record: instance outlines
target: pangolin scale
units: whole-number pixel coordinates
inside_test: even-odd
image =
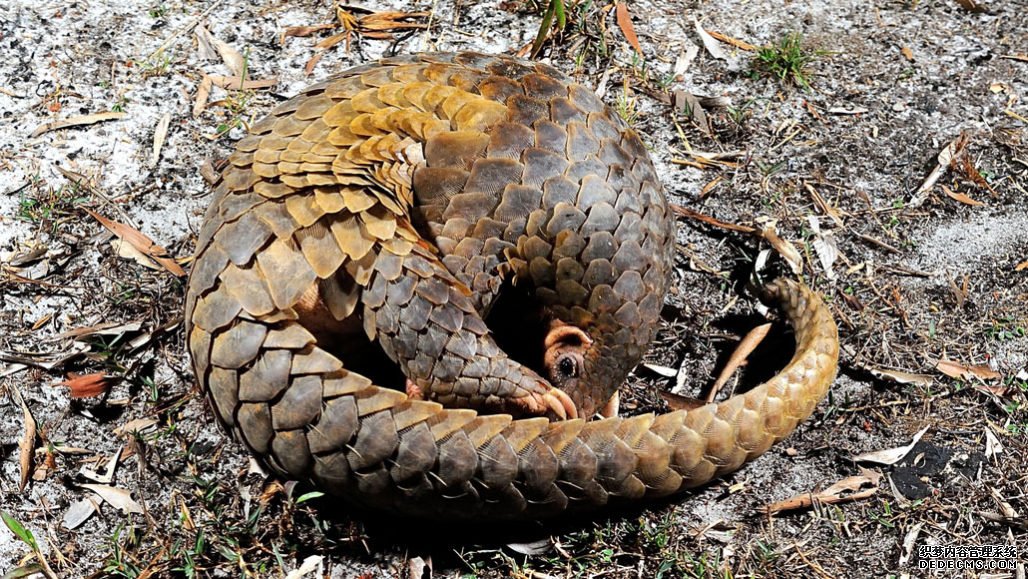
[[[436,53],[390,58],[348,70],[300,93],[254,125],[229,159],[203,223],[187,291],[185,320],[194,370],[220,421],[273,471],[366,507],[408,517],[483,519],[541,518],[679,492],[736,469],[786,436],[813,411],[834,378],[839,351],[835,325],[820,299],[802,284],[780,280],[767,287],[796,331],[796,354],[774,379],[724,402],[665,414],[552,421],[554,413],[589,416],[608,402],[654,336],[673,264],[674,230],[666,199],[640,137],[592,93],[545,64],[472,53]],[[544,341],[554,356],[534,365],[508,357],[485,322],[491,306],[505,291],[529,295],[540,310],[524,316],[541,322],[550,334],[525,336],[525,342]],[[424,393],[421,400],[403,393],[404,382]]]

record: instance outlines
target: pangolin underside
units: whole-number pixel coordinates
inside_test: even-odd
[[[556,416],[589,416],[606,404],[653,339],[673,263],[674,227],[664,195],[640,137],[592,93],[547,65],[500,56],[438,53],[391,58],[351,69],[303,91],[254,125],[229,159],[203,224],[187,292],[187,337],[196,375],[222,423],[272,470],[363,506],[407,516],[454,518],[538,518],[679,492],[738,468],[789,434],[814,408],[834,378],[839,350],[835,325],[820,299],[802,284],[780,280],[767,287],[796,331],[796,354],[772,380],[722,403],[657,415],[550,421]],[[515,361],[485,323],[493,304],[501,311],[505,292],[526,296],[536,309],[514,312],[526,335],[506,340],[538,345],[536,353]]]

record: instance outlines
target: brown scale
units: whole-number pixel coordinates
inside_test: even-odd
[[[737,468],[786,436],[822,399],[835,373],[838,350],[835,326],[819,298],[800,284],[779,280],[766,289],[796,329],[797,353],[781,374],[743,395],[688,411],[617,419],[617,390],[653,339],[673,263],[674,231],[666,200],[640,137],[593,94],[544,64],[464,52],[396,57],[355,68],[305,90],[257,123],[230,158],[200,232],[186,303],[187,337],[195,371],[221,421],[273,470],[368,507],[408,516],[458,518],[531,518],[599,507],[610,502],[666,496]]]

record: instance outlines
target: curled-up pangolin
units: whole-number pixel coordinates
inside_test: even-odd
[[[790,433],[813,410],[835,376],[838,348],[835,325],[819,298],[800,284],[779,280],[765,290],[782,308],[796,331],[796,355],[777,377],[742,395],[692,410],[588,421],[578,417],[615,413],[617,388],[641,358],[654,335],[672,267],[674,231],[666,200],[641,138],[591,92],[547,65],[498,56],[465,53],[401,56],[354,68],[303,91],[253,126],[229,160],[200,233],[186,304],[188,342],[196,373],[221,421],[274,471],[364,506],[408,516],[455,518],[531,518],[599,507],[611,502],[666,496],[735,469]],[[484,320],[494,314],[508,318],[506,335],[493,336]],[[520,306],[504,306],[505,295],[521,295]],[[506,352],[522,350],[521,363]]]

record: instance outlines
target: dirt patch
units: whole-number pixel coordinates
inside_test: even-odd
[[[986,12],[970,13],[954,0],[878,3],[848,1],[715,3],[656,1],[627,3],[644,55],[635,55],[606,2],[568,2],[568,26],[542,55],[634,121],[650,147],[672,202],[726,222],[752,226],[770,219],[802,256],[804,278],[828,299],[841,327],[843,370],[829,398],[793,436],[738,473],[670,503],[557,526],[476,530],[385,524],[332,509],[331,501],[255,474],[245,453],[218,430],[190,376],[180,324],[184,280],[117,255],[109,234],[84,208],[137,228],[176,257],[189,256],[209,193],[200,169],[227,154],[248,125],[302,86],[383,54],[424,50],[474,50],[512,53],[534,40],[541,16],[531,2],[366,2],[369,10],[431,11],[430,28],[383,41],[356,35],[326,52],[308,77],[303,68],[334,30],[282,41],[286,28],[332,22],[336,13],[326,2],[29,2],[18,0],[0,6],[0,382],[0,488],[0,508],[31,531],[50,565],[60,576],[280,576],[319,556],[317,571],[331,577],[408,577],[419,562],[431,562],[436,576],[775,577],[875,577],[912,571],[905,540],[911,545],[1016,545],[1024,559],[1028,444],[1028,270],[1017,267],[1028,260],[1028,61],[1028,14],[1016,3],[988,2]],[[682,218],[676,286],[665,307],[662,330],[646,362],[681,370],[693,395],[708,384],[740,335],[759,320],[746,286],[788,270],[768,244],[752,236]],[[906,444],[923,426],[930,429],[906,463],[876,469],[896,478],[868,499],[768,517],[759,508],[858,473],[851,455]],[[695,31],[694,17],[708,29],[761,47],[798,32],[813,61],[805,72],[810,88],[771,78],[754,67],[755,53],[720,42],[728,60],[711,57]],[[197,20],[245,57],[249,79],[279,78],[273,90],[214,90],[202,115],[191,115],[203,74],[231,75],[221,58],[200,56],[192,29]],[[80,486],[120,451],[120,462],[109,484],[130,492],[145,514],[125,514],[108,504],[73,530],[62,522],[74,503],[98,496]],[[626,412],[665,410],[662,396],[676,381],[640,368],[625,394]],[[19,492],[19,442],[24,428],[16,388],[40,426],[34,478]],[[59,383],[69,373],[105,373],[115,384],[104,398],[76,400]],[[967,153],[944,172],[922,204],[911,203],[942,149],[964,133]],[[0,529],[0,573],[33,563],[26,544]],[[103,112],[124,112],[124,118],[32,135],[47,122]],[[676,90],[722,100],[705,108],[709,129],[675,101]],[[941,357],[989,369],[958,380],[934,370]],[[167,113],[170,127],[156,164],[152,161],[155,130]],[[758,355],[739,388],[773,371]],[[114,432],[129,423],[147,425],[136,434]],[[694,44],[698,56],[676,71]]]

